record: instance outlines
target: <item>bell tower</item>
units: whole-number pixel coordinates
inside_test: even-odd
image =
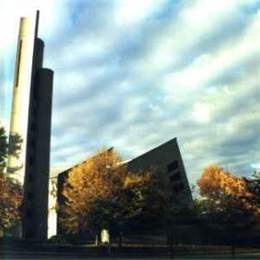
[[[19,158],[11,153],[12,149],[9,149],[9,157],[8,172],[11,174],[23,184],[24,196],[22,210],[22,237],[26,239],[39,240],[46,240],[48,227],[48,186],[49,182],[50,150],[51,121],[52,103],[53,71],[43,67],[44,43],[38,36],[39,15],[39,11],[37,11],[34,23],[30,18],[21,18],[20,27],[20,32],[18,40],[18,48],[16,62],[16,70],[15,74],[11,123],[10,140],[13,140],[13,150],[17,147],[17,138],[19,138],[20,153]]]

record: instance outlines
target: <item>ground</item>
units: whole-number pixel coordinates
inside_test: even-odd
[[[113,256],[109,257],[107,254],[108,252],[106,247],[101,250],[96,250],[86,251],[86,248],[80,248],[76,249],[75,247],[71,248],[57,247],[44,248],[40,247],[35,247],[31,250],[27,248],[20,248],[1,246],[0,249],[0,260],[31,259],[40,259],[42,260],[53,259],[57,260],[62,259],[68,260],[67,259],[73,260],[82,259],[97,259],[101,260],[106,259],[111,259],[117,260],[121,259],[126,260],[143,260],[154,259],[158,260],[175,259],[208,259],[206,260],[215,259],[239,259],[243,260],[248,259],[260,259],[260,248],[239,248],[235,250],[235,255],[232,256],[234,253],[230,247],[230,251],[224,251],[206,252],[200,249],[193,252],[191,251],[188,253],[184,251],[182,252],[178,252],[175,257],[172,251],[168,256],[162,256],[158,255],[158,257],[154,254],[149,254],[149,251],[144,252],[145,257],[141,257],[136,255],[136,251],[131,251],[131,257],[124,254],[121,256]]]

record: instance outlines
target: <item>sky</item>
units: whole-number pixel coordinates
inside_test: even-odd
[[[44,66],[55,70],[53,105],[51,147],[51,168],[57,168],[72,164],[84,159],[102,147],[114,147],[126,160],[133,158],[177,136],[189,181],[194,184],[207,165],[217,164],[239,175],[250,176],[255,169],[260,167],[260,7],[260,0],[83,0],[47,0],[43,1],[9,0],[0,0],[0,121],[8,128],[10,118],[11,98],[19,21],[19,17],[39,9],[41,13],[39,35],[45,42],[45,55]]]

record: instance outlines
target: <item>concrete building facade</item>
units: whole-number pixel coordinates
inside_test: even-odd
[[[7,172],[10,176],[16,179],[22,184],[24,180],[25,170],[26,142],[27,136],[28,114],[30,90],[31,86],[32,65],[33,59],[34,41],[35,21],[29,17],[23,17],[20,21],[20,26],[18,38],[15,71],[14,75],[12,107],[11,116],[9,140]]]
[[[181,155],[177,140],[177,138],[174,138],[137,157],[127,163],[128,169],[133,172],[139,172],[137,171],[147,170],[150,168],[154,169],[157,174],[167,175],[172,188],[173,201],[177,200],[178,203],[180,200],[183,205],[189,205],[192,201],[191,191],[189,185],[183,161]]]

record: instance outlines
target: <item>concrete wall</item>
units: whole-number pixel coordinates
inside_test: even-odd
[[[13,94],[11,118],[10,127],[9,148],[7,168],[7,173],[17,180],[21,183],[23,183],[25,171],[25,160],[26,146],[27,130],[28,116],[29,100],[31,81],[31,75],[33,58],[34,36],[34,28],[35,24],[30,17],[21,18],[20,25],[20,29],[18,38],[17,49],[16,63],[15,70],[13,88]],[[15,146],[18,140],[18,136],[21,140],[20,144],[21,148],[18,154],[14,154]]]

